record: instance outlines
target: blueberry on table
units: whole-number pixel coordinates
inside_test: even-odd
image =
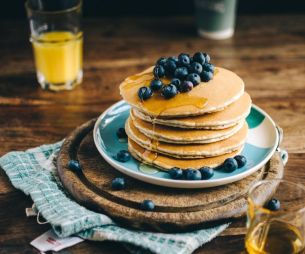
[[[160,65],[164,67],[164,65],[167,59],[163,57],[162,57],[158,59],[155,65]]]
[[[141,209],[145,211],[153,211],[155,207],[155,205],[152,200],[143,200],[143,201],[140,206]]]
[[[201,180],[202,178],[201,172],[198,170],[188,169],[186,173],[186,180]]]
[[[266,208],[272,211],[278,211],[280,208],[280,201],[277,199],[273,198],[266,204],[265,208]]]
[[[168,59],[167,60],[164,65],[164,67],[166,75],[170,76],[173,75],[177,67],[176,62],[174,60]]]
[[[179,167],[175,167],[169,170],[169,174],[172,179],[181,179],[183,175],[183,173],[182,169],[178,168]]]
[[[201,174],[202,179],[201,177],[202,180],[206,180],[212,178],[214,174],[214,170],[212,168],[208,167],[203,167],[199,170]]]
[[[117,153],[116,158],[117,160],[121,162],[125,162],[129,161],[131,157],[129,152],[125,150],[121,150]]]
[[[193,56],[193,61],[200,63],[201,65],[205,64],[205,55],[201,52],[196,52]]]
[[[161,94],[165,99],[169,99],[175,97],[177,95],[178,91],[175,85],[171,84],[170,84],[166,86],[163,86],[161,93]]]
[[[190,58],[188,54],[182,53],[178,56],[178,62],[179,66],[188,66],[190,63]]]
[[[208,71],[202,71],[202,73],[200,75],[201,79],[203,82],[207,82],[213,79],[213,73]]]
[[[120,139],[127,138],[127,134],[126,133],[125,128],[119,128],[116,133],[117,137]]]
[[[227,158],[224,162],[222,166],[222,168],[225,172],[229,173],[235,171],[238,167],[237,161],[233,158]]]
[[[215,67],[213,64],[207,63],[202,66],[202,67],[204,71],[210,72],[214,73]]]
[[[185,79],[188,74],[188,69],[185,67],[180,67],[176,68],[176,69],[174,73],[174,77],[180,79]]]
[[[140,89],[139,87],[138,93],[138,97],[139,97],[141,101],[149,99],[153,94],[153,91],[148,87],[141,87]]]
[[[205,58],[205,63],[209,63],[210,61],[210,57],[207,53],[203,53],[203,54]]]
[[[150,84],[150,86],[151,90],[156,91],[160,90],[162,88],[163,84],[161,80],[159,79],[153,79]]]
[[[233,158],[237,161],[238,167],[239,168],[240,168],[246,165],[247,161],[246,157],[242,155],[237,155]]]
[[[80,172],[82,169],[80,163],[76,160],[70,160],[68,163],[68,168],[76,172]]]
[[[180,86],[180,92],[184,93],[187,92],[191,91],[193,88],[193,83],[190,81],[185,80],[185,82],[184,80]]]
[[[154,67],[153,72],[155,78],[161,78],[165,76],[165,70],[163,66],[159,65],[158,65]]]
[[[192,73],[188,75],[186,79],[187,81],[191,81],[193,84],[193,86],[197,86],[201,81],[200,75],[196,73]]]
[[[203,68],[201,64],[197,62],[193,62],[193,64],[192,62],[189,69],[191,73],[195,73],[200,74],[202,72]]]
[[[125,188],[125,179],[120,177],[116,177],[118,178],[114,178],[112,181],[111,186],[113,190],[121,190]]]
[[[181,80],[177,78],[175,78],[171,80],[171,85],[172,83],[175,87],[176,85],[176,87],[179,91],[180,83],[181,85]]]

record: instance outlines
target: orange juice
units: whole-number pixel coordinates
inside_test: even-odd
[[[59,86],[71,86],[71,89],[75,85],[81,82],[82,74],[82,46],[83,42],[82,33],[76,34],[64,31],[45,32],[37,38],[32,38],[36,66],[39,82],[54,87],[58,86],[58,90],[61,90]]]

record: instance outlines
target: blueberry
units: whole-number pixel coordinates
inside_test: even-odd
[[[209,63],[210,61],[210,57],[207,53],[203,53],[203,54],[205,58],[205,63]]]
[[[207,82],[213,79],[213,74],[212,72],[202,71],[202,73],[200,75],[201,79],[203,82]]]
[[[141,209],[147,211],[153,211],[155,207],[155,205],[152,200],[143,200],[140,206]]]
[[[159,79],[153,79],[150,84],[150,86],[151,90],[156,91],[160,90],[162,88],[163,84],[161,80]]]
[[[170,84],[166,86],[163,86],[161,93],[161,94],[165,99],[169,99],[175,97],[177,95],[178,91],[175,85],[171,84]]]
[[[201,81],[200,75],[196,73],[192,73],[188,75],[186,79],[187,81],[191,81],[193,84],[193,86],[197,86]]]
[[[198,170],[189,169],[188,171],[187,169],[186,175],[186,179],[189,180],[201,180],[202,176],[201,177],[201,172]]]
[[[138,96],[140,99],[141,100],[146,100],[150,98],[153,94],[152,90],[148,87],[141,87],[138,91]]]
[[[187,169],[183,170],[183,178],[186,179],[187,179],[187,175],[188,175],[191,170],[192,172],[192,169]]]
[[[238,167],[237,161],[233,158],[227,158],[224,162],[222,166],[222,167],[224,171],[229,173],[235,171]]]
[[[212,178],[214,174],[214,170],[212,168],[208,167],[202,167],[200,170],[202,178],[202,180],[206,180],[211,178],[211,176]]]
[[[154,67],[153,72],[155,78],[160,78],[164,77],[165,73],[165,70],[163,66],[159,65],[158,65]]]
[[[160,65],[164,67],[164,65],[167,59],[163,57],[162,57],[158,59],[155,65],[158,66],[156,65]]]
[[[174,56],[170,57],[169,56],[168,60],[173,60],[177,65],[178,61],[178,58]]]
[[[239,168],[240,168],[246,165],[247,161],[246,157],[242,155],[238,155],[233,158],[237,161],[238,167]]]
[[[117,153],[116,158],[117,160],[121,162],[125,162],[129,161],[131,157],[129,152],[125,150],[121,150]]]
[[[207,63],[202,66],[204,71],[210,72],[214,73],[215,67],[213,64]]]
[[[113,190],[121,190],[125,188],[125,179],[123,178],[117,177],[116,179],[115,177],[112,181],[111,186]]]
[[[185,79],[188,74],[188,69],[185,67],[179,67],[175,70],[174,74],[174,78],[175,77],[179,79]]]
[[[179,168],[175,167],[169,170],[169,174],[172,179],[181,179],[183,175],[183,171]]]
[[[267,203],[268,204],[264,207],[272,211],[278,211],[280,208],[280,201],[277,199],[273,198]]]
[[[171,80],[171,85],[172,83],[175,87],[176,85],[176,87],[179,91],[181,83],[180,79],[176,78],[175,78]]]
[[[190,81],[186,81],[186,80],[182,82],[180,86],[180,92],[182,92],[182,93],[191,91],[193,88],[193,83]]]
[[[68,168],[76,172],[80,172],[82,170],[81,167],[80,163],[76,160],[70,160],[68,163]]]
[[[116,133],[117,137],[120,139],[122,139],[127,138],[127,134],[126,133],[125,128],[119,128]]]
[[[203,68],[201,64],[197,62],[193,62],[190,66],[190,67],[189,69],[191,73],[195,73],[200,74],[202,72]]]
[[[205,55],[201,52],[196,52],[193,56],[193,61],[200,63],[202,66],[205,62]]]
[[[178,62],[179,66],[188,66],[190,63],[190,58],[188,54],[182,53],[178,56]]]
[[[168,59],[165,63],[164,67],[166,74],[166,75],[170,76],[173,75],[177,67],[176,62],[174,60]]]

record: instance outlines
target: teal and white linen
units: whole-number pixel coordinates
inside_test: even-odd
[[[72,235],[76,235],[85,239],[97,241],[109,240],[116,241],[128,244],[128,249],[135,253],[141,253],[147,250],[155,253],[180,254],[186,254],[191,253],[200,246],[208,242],[228,227],[228,223],[216,227],[185,233],[169,234],[145,232],[125,229],[115,224],[108,216],[90,211],[72,200],[72,199],[64,190],[57,175],[55,165],[55,160],[61,146],[62,142],[49,145],[45,145],[22,152],[11,152],[0,158],[0,165],[4,170],[15,188],[22,190],[26,195],[30,195],[38,211],[51,225],[55,233],[61,237],[66,237]]]

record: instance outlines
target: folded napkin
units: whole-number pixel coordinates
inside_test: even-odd
[[[91,211],[81,206],[72,199],[64,189],[58,177],[55,165],[56,158],[63,141],[49,145],[45,145],[22,152],[11,152],[0,158],[0,165],[4,170],[15,188],[22,190],[26,195],[30,195],[40,215],[42,215],[46,221],[50,223],[55,233],[60,237],[64,237],[75,235],[89,240],[100,241],[108,240],[121,242],[127,244],[129,250],[135,253],[141,253],[147,250],[155,253],[180,254],[186,254],[191,253],[200,246],[208,242],[219,234],[228,227],[228,224],[223,224],[215,227],[184,233],[169,234],[130,230],[119,226],[114,222],[108,216]]]

